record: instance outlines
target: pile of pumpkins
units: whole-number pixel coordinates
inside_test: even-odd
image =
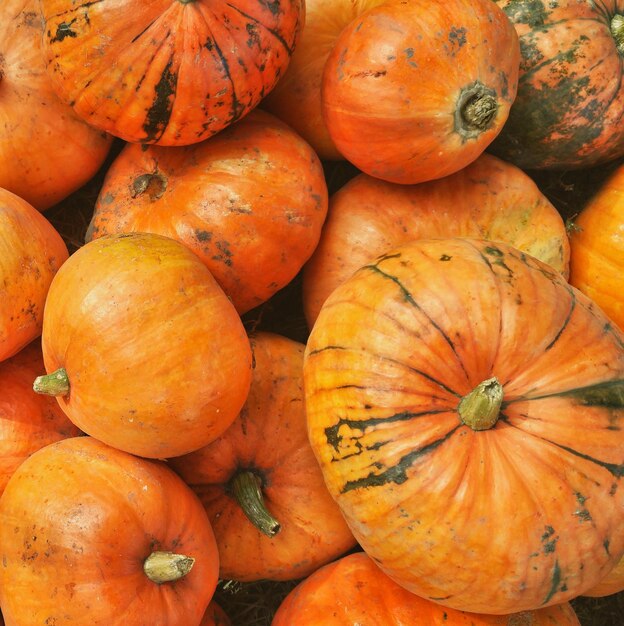
[[[271,626],[579,624],[569,600],[624,591],[624,165],[617,167],[571,224],[543,194],[526,171],[584,169],[624,158],[624,11],[619,3],[533,0],[112,0],[3,0],[0,10],[0,610],[6,626],[207,626],[231,622],[213,599],[218,581],[299,581],[275,613]],[[298,278],[301,282],[301,307],[307,327],[305,342],[246,326],[243,320]],[[84,242],[72,251],[45,213],[89,182],[106,167]],[[354,176],[330,196],[325,165],[343,159],[354,168]]]

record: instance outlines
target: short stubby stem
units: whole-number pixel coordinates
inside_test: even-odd
[[[36,393],[54,396],[65,396],[69,394],[70,387],[67,373],[64,368],[60,368],[55,371],[46,375],[38,376],[33,383],[33,389]]]
[[[134,199],[144,194],[148,196],[150,201],[154,201],[160,199],[164,194],[167,188],[167,180],[165,176],[159,172],[148,173],[137,176],[133,181],[131,194]]]
[[[478,80],[461,90],[456,106],[454,130],[460,134],[464,139],[476,138],[491,126],[495,119],[499,106],[495,91],[487,87]]]
[[[616,47],[621,55],[624,55],[624,15],[620,14],[615,14],[612,18],[610,24],[610,29],[616,43]]]
[[[269,537],[275,536],[279,531],[281,527],[280,523],[270,514],[265,505],[261,487],[262,483],[260,477],[254,472],[250,470],[237,472],[230,481],[229,488],[247,517],[254,526],[264,534]]]
[[[487,430],[494,426],[498,419],[503,398],[503,388],[495,376],[484,381],[478,385],[469,393],[461,399],[457,408],[461,421],[466,425],[476,431]]]
[[[195,562],[194,558],[188,556],[165,551],[154,551],[145,559],[143,567],[146,576],[153,582],[157,584],[163,584],[169,582],[174,582],[186,576],[191,570]]]

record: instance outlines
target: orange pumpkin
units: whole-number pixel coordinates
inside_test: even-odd
[[[408,590],[452,608],[480,613],[505,614],[565,602],[601,581],[624,554],[624,429],[624,334],[611,324],[599,308],[549,266],[507,244],[471,239],[429,239],[402,245],[365,265],[331,294],[320,312],[307,343],[304,372],[309,437],[329,488],[361,546],[389,576]]]
[[[134,233],[101,238],[83,246],[70,257],[51,285],[44,314],[42,345],[47,374],[36,380],[35,390],[56,395],[61,408],[81,430],[115,447],[141,456],[161,458],[188,453],[205,445],[220,435],[236,417],[246,399],[251,379],[251,348],[241,320],[232,305],[198,257],[176,240],[153,234]]]
[[[241,314],[260,304],[292,280],[316,247],[327,210],[327,189],[321,163],[311,148],[286,125],[267,113],[255,110],[248,117],[209,140],[187,147],[170,147],[127,145],[108,171],[95,206],[94,214],[87,235],[87,241],[111,233],[138,231],[159,233],[179,240],[200,257]]]
[[[0,300],[0,361],[12,356],[41,334],[42,330],[44,304],[52,280],[61,266],[68,259],[68,250],[62,238],[49,221],[29,203],[11,192],[0,188],[0,282],[2,289]]]
[[[205,506],[216,536],[220,557],[220,578],[242,581],[296,579],[306,576],[322,565],[338,557],[356,544],[338,508],[330,496],[307,438],[303,393],[303,359],[304,345],[272,333],[261,332],[251,338],[254,360],[253,377],[249,396],[238,418],[220,438],[196,452],[170,460],[170,464],[197,493]]]
[[[213,533],[201,503],[179,477],[162,463],[139,458],[115,449],[89,437],[78,437],[51,444],[31,455],[12,476],[0,500],[0,602],[7,626],[71,623],[97,626],[163,624],[170,626],[186,626],[199,623],[216,588],[218,569],[218,554]]]
[[[112,137],[89,126],[73,112],[71,108],[57,97],[47,72],[41,49],[43,25],[37,0],[3,0],[0,7],[0,187],[7,189],[26,200],[39,210],[44,210],[68,196],[92,178],[104,161],[110,149]]]
[[[410,184],[442,177],[460,170],[478,157],[502,129],[516,93],[520,54],[517,34],[509,19],[491,0],[391,0],[367,11],[343,29],[325,64],[321,94],[323,115],[330,137],[347,160],[369,175],[393,182]]]
[[[33,379],[43,370],[43,360],[40,341],[35,340],[11,358],[0,364],[0,495],[11,476],[20,464],[32,453],[50,443],[66,438],[81,435],[80,430],[72,424],[53,398],[36,394],[32,388]]]
[[[342,29],[357,17],[369,9],[380,4],[385,0],[306,0],[306,11],[305,26],[287,70],[275,87],[262,102],[261,106],[289,124],[312,146],[322,160],[342,160],[343,157],[334,144],[325,125],[322,115],[321,98],[321,90],[323,70],[328,57]]]
[[[131,142],[185,145],[197,142],[213,135],[245,115],[271,90],[287,66],[302,27],[305,11],[303,0],[273,0],[267,3],[248,0],[215,3],[208,0],[122,0],[93,2],[68,0],[40,0],[46,28],[42,50],[59,96],[73,107],[77,114],[94,126]]]
[[[624,556],[609,573],[599,582],[594,586],[583,592],[583,596],[594,597],[601,597],[619,593],[624,591]]]
[[[391,248],[415,239],[427,238],[474,237],[507,242],[549,264],[564,275],[568,274],[569,244],[565,225],[558,211],[540,191],[532,179],[516,167],[487,154],[483,154],[469,166],[445,178],[413,185],[397,185],[361,174],[352,179],[331,197],[328,215],[319,244],[303,271],[303,303],[308,326],[312,326],[323,303],[332,291],[362,265]]]
[[[624,329],[624,238],[622,234],[624,227],[624,165],[620,165],[592,197],[578,216],[574,218],[570,232],[571,257],[570,262],[570,282],[597,303],[614,322]]]
[[[231,626],[231,621],[223,609],[213,600],[209,605],[205,613],[199,626]]]
[[[566,603],[531,611],[502,616],[468,613],[447,608],[411,593],[399,586],[383,573],[365,553],[357,551],[319,569],[290,592],[279,607],[270,626],[351,626],[358,624],[371,626],[581,626],[571,605]]]

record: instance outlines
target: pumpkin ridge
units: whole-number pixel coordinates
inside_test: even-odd
[[[561,326],[561,327],[555,335],[552,340],[544,349],[545,352],[551,349],[562,335],[570,322],[572,315],[576,308],[577,300],[573,289],[569,288],[567,290],[571,297],[570,307],[568,313]]]
[[[384,278],[392,281],[398,286],[406,301],[424,315],[436,330],[440,333],[455,355],[459,365],[468,379],[469,377],[462,360],[457,352],[456,346],[451,339],[435,320],[431,318],[416,301],[411,294],[397,277],[387,273],[377,266],[385,259],[383,258],[375,264],[366,265],[362,268],[376,273]]]
[[[553,397],[570,397],[580,399],[582,406],[596,406],[618,408],[624,408],[624,380],[618,379],[613,380],[551,393],[545,394],[538,396],[523,396],[511,399],[503,403],[503,408],[517,401],[538,400]],[[606,390],[607,393],[603,394],[601,390]],[[609,393],[612,389],[614,393]]]
[[[176,54],[172,53],[163,69],[159,80],[154,87],[155,93],[152,103],[145,116],[145,121],[143,125],[143,129],[146,135],[145,141],[152,142],[157,140],[163,135],[169,124],[172,114],[176,91],[179,72],[179,68],[175,69],[172,73],[171,69],[174,64]],[[163,44],[171,34],[170,29],[163,38]]]
[[[459,430],[463,428],[464,424],[458,423],[456,426],[443,436],[422,447],[410,452],[399,459],[396,465],[389,467],[384,471],[378,474],[370,473],[366,476],[361,478],[348,481],[344,484],[340,491],[343,494],[353,490],[361,488],[382,486],[390,482],[398,484],[404,483],[407,479],[406,471],[413,463],[418,458],[426,455],[440,446]]]

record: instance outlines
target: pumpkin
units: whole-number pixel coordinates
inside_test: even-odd
[[[231,622],[222,607],[213,600],[212,599],[205,613],[199,626],[231,626]]]
[[[592,587],[612,569],[624,553],[624,430],[624,336],[598,307],[549,266],[505,243],[460,238],[421,240],[399,246],[363,266],[328,297],[312,329],[306,348],[304,370],[305,398],[309,436],[329,490],[338,503],[359,544],[396,583],[423,597],[459,610],[491,614],[507,614],[565,602]]]
[[[61,236],[47,219],[29,203],[10,191],[0,188],[0,283],[2,287],[2,296],[0,300],[0,362],[14,355],[42,333],[44,303],[52,280],[61,266],[68,259],[68,250]]]
[[[586,168],[624,155],[624,128],[621,122],[624,106],[624,89],[622,56],[624,52],[624,7],[615,0],[598,2],[531,0],[494,0],[514,25],[520,38],[521,58],[517,96],[503,130],[490,147],[493,152],[523,168],[556,169]]]
[[[357,17],[369,9],[381,4],[383,0],[306,0],[305,26],[287,70],[275,87],[261,103],[262,107],[286,122],[302,136],[314,149],[322,160],[342,160],[343,156],[335,146],[323,121],[321,102],[321,88],[324,65],[342,29]]]
[[[392,0],[367,11],[343,29],[328,58],[324,69],[321,94],[323,115],[330,137],[344,157],[366,174],[392,182],[411,184],[442,177],[460,170],[478,157],[501,130],[515,96],[519,61],[519,44],[515,30],[503,12],[491,0],[411,0]]]
[[[208,0],[106,0],[97,2],[66,0],[41,0],[45,29],[43,49],[48,71],[62,100],[71,104],[77,114],[95,127],[132,142],[166,145],[187,145],[212,136],[253,109],[272,88],[287,66],[304,20],[305,8],[303,0],[273,0],[267,3],[248,0],[215,3]]]
[[[306,421],[303,399],[303,344],[273,333],[260,332],[251,337],[254,361],[253,377],[249,396],[239,416],[220,438],[196,452],[170,460],[170,465],[197,493],[205,507],[214,530],[220,555],[220,578],[246,582],[260,580],[289,580],[304,577],[322,565],[340,556],[355,545],[355,541],[338,508],[330,496],[307,438]]]
[[[73,112],[71,108],[57,97],[47,72],[41,49],[43,25],[37,0],[3,0],[0,7],[0,186],[23,198],[39,210],[44,210],[68,196],[92,178],[103,163],[110,149],[112,137],[89,126]]]
[[[40,342],[38,338],[11,358],[0,363],[0,495],[11,476],[20,464],[32,453],[50,443],[69,437],[74,437],[81,434],[60,408],[54,398],[34,393],[32,386],[33,379],[43,370],[43,359]]]
[[[401,587],[380,571],[371,558],[362,552],[355,552],[323,567],[304,580],[287,595],[275,614],[271,626],[349,626],[361,624],[368,626],[497,626],[581,626],[571,605],[565,603],[532,611],[503,616],[467,613],[447,608],[411,593]]]
[[[164,464],[139,458],[115,449],[89,437],[76,437],[51,444],[34,453],[13,474],[0,500],[0,552],[2,563],[0,570],[0,601],[7,626],[69,623],[108,626],[115,623],[131,626],[158,624],[185,626],[199,623],[216,588],[218,568],[218,554],[212,529],[201,504],[187,485]]]
[[[586,204],[579,215],[573,218],[570,230],[570,282],[597,303],[614,322],[624,329],[624,300],[622,296],[622,290],[624,286],[624,241],[622,234],[624,227],[624,165],[620,165],[598,189]]]
[[[262,111],[253,111],[249,116],[209,140],[186,147],[141,146],[129,143],[112,164],[101,187],[86,240],[113,233],[138,231],[159,233],[179,240],[200,257],[241,314],[262,303],[292,280],[316,247],[327,210],[327,189],[320,161],[308,144],[278,119]]]
[[[568,275],[569,243],[565,225],[558,211],[540,191],[532,179],[517,167],[484,153],[474,162],[458,172],[442,179],[411,185],[399,185],[379,180],[364,174],[358,175],[333,194],[319,244],[310,260],[305,265],[303,276],[303,303],[308,326],[312,326],[324,301],[335,288],[361,266],[390,248],[419,238],[475,237],[507,242],[547,263],[564,275]]]
[[[220,435],[236,417],[246,399],[251,379],[251,349],[241,319],[208,270],[192,252],[175,240],[155,234],[133,233],[101,238],[83,246],[70,257],[51,285],[44,314],[42,344],[46,373],[35,380],[35,391],[55,395],[62,409],[81,430],[112,446],[140,456],[162,458],[188,453],[205,445]]]

